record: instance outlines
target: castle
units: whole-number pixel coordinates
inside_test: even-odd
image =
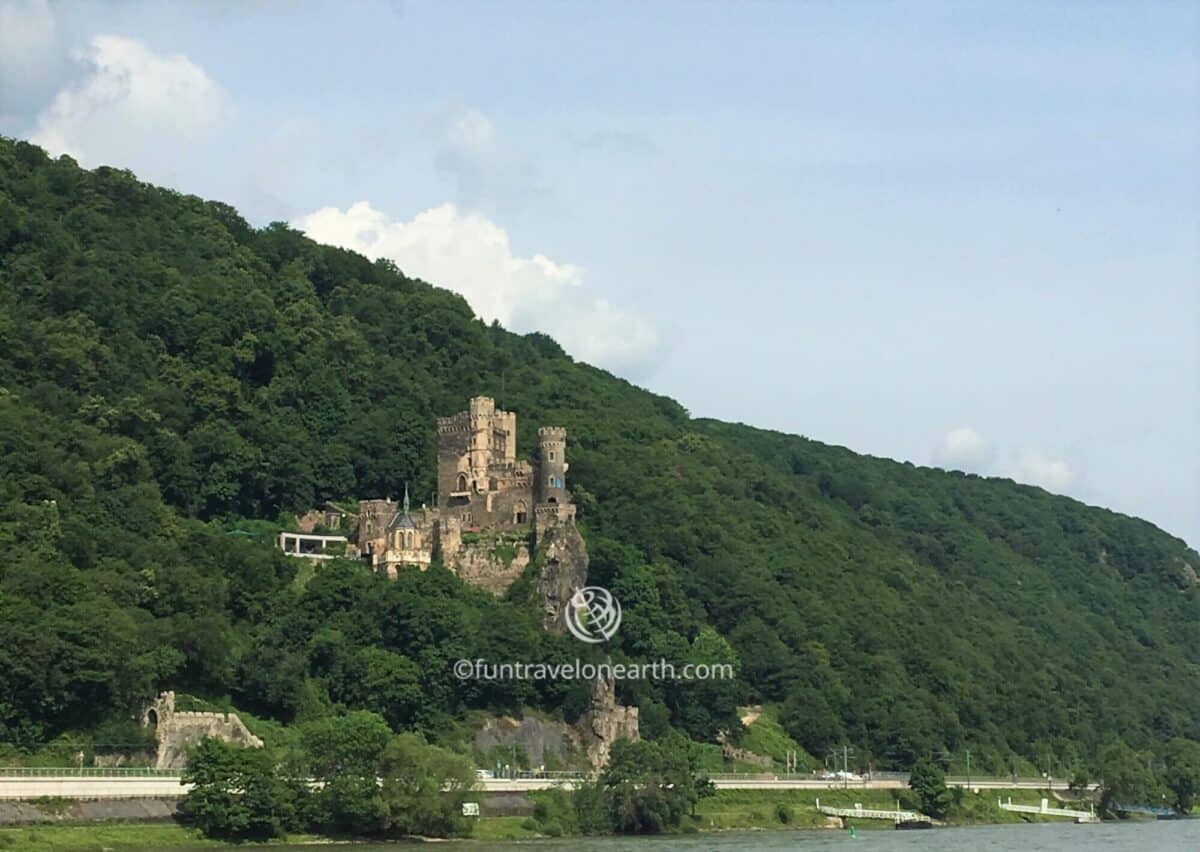
[[[342,556],[361,557],[376,571],[394,579],[405,569],[427,570],[435,558],[466,582],[500,596],[530,567],[545,630],[559,634],[565,632],[565,614],[575,606],[575,593],[587,584],[589,559],[586,544],[575,524],[576,509],[567,490],[566,429],[559,427],[539,427],[537,451],[533,462],[516,458],[516,414],[496,408],[492,397],[472,397],[467,410],[437,420],[437,494],[434,506],[412,510],[406,487],[402,504],[389,499],[359,500],[356,513],[331,502],[299,519],[301,532],[280,532],[279,548],[288,555],[318,560]],[[612,679],[593,683],[593,699],[577,738],[586,745],[588,759],[596,769],[605,764],[612,742],[621,737],[638,739],[638,709],[617,704]],[[319,527],[346,535],[314,534]]]
[[[359,500],[354,533],[356,552],[377,571],[393,578],[405,567],[428,568],[434,556],[451,569],[470,568],[471,555],[463,543],[476,541],[482,532],[501,540],[526,543],[522,564],[530,561],[528,543],[540,541],[553,526],[574,524],[575,508],[566,489],[566,430],[560,427],[543,427],[538,430],[538,450],[534,463],[516,457],[516,413],[498,409],[490,397],[474,397],[466,411],[438,419],[438,486],[436,506],[411,511],[407,490],[402,505],[388,499]]]

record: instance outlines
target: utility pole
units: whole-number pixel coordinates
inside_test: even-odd
[[[843,748],[843,773],[844,789],[848,789],[848,747],[844,743]]]
[[[970,757],[971,753],[968,748],[966,751],[966,760],[967,782],[967,790],[970,791],[971,785],[971,768]]]

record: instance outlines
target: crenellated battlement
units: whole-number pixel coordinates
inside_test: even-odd
[[[436,507],[415,514],[387,500],[360,501],[357,531],[358,552],[377,570],[393,578],[402,567],[427,568],[435,556],[452,571],[479,555],[472,552],[479,534],[514,533],[537,536],[539,531],[574,521],[575,513],[566,484],[567,429],[558,425],[538,428],[538,445],[532,461],[516,457],[517,414],[497,407],[493,397],[472,397],[466,410],[436,420],[438,473]]]
[[[262,747],[263,741],[250,732],[235,711],[176,711],[176,697],[174,691],[165,691],[143,709],[140,720],[142,727],[153,727],[157,743],[156,769],[180,768],[185,764],[187,749],[207,736],[249,747]]]

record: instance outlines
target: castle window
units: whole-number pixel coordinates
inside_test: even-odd
[[[461,492],[467,491],[467,479],[465,474],[459,474],[457,478],[456,487],[456,491]]]
[[[548,478],[548,485],[551,487],[555,487],[556,482],[556,478],[551,474]]]
[[[548,454],[548,460],[552,462],[555,461],[555,452],[551,449]]]
[[[519,501],[514,508],[514,524],[525,524],[528,520],[526,503],[523,501]]]

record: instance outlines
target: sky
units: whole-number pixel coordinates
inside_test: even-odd
[[[51,3],[44,0],[0,0],[0,134],[29,139],[83,164],[127,167],[146,180],[232,203],[255,225],[284,220],[318,240],[393,259],[405,272],[463,293],[480,316],[519,332],[548,332],[573,355],[682,402],[692,413],[795,433],[874,455],[1009,478],[1144,518],[1198,546],[1200,537],[1200,6],[1194,3],[773,3],[167,2]]]

